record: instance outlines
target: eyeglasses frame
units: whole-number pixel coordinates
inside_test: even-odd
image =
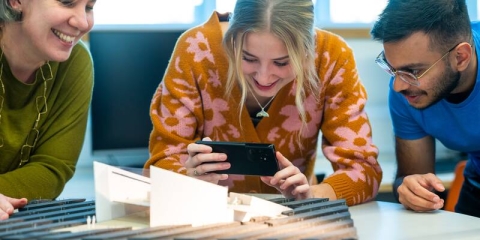
[[[419,79],[425,75],[427,73],[439,62],[443,59],[452,51],[459,46],[462,42],[460,42],[451,48],[446,52],[436,61],[421,74],[418,76],[410,72],[405,71],[401,70],[395,70],[386,60],[384,53],[384,51],[381,51],[379,55],[376,57],[375,62],[383,69],[394,78],[398,77],[403,81],[411,85],[416,86],[420,86],[420,82]],[[402,74],[410,76],[414,81],[415,82],[412,82],[402,77],[403,76]]]

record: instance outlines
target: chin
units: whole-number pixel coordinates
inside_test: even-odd
[[[52,57],[50,60],[51,61],[59,62],[63,62],[69,59],[70,55],[71,55],[71,51],[67,52],[69,53],[63,52],[60,54],[53,56]]]
[[[431,105],[419,104],[409,104],[416,109],[421,110],[422,110],[428,107],[429,106]]]
[[[426,101],[414,103],[413,104],[411,103],[409,104],[413,107],[420,110],[423,110],[433,105],[439,101],[440,100],[433,100],[435,101],[431,101],[425,102]]]

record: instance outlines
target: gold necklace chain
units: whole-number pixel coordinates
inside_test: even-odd
[[[265,110],[265,109],[273,100],[278,92],[264,105],[266,106],[262,106],[259,102],[255,95],[255,94],[247,82],[247,85],[252,94],[252,95],[257,103],[261,109],[261,111],[256,114],[256,117],[269,117],[269,115]]]
[[[0,76],[1,94],[3,95],[0,95],[0,125],[1,127],[2,114],[4,102],[5,90],[4,84],[2,79],[3,71],[3,63],[1,63],[0,72]],[[0,136],[0,148],[4,146],[4,140],[3,136]],[[3,56],[3,50],[0,57],[0,62]]]
[[[43,66],[39,68],[42,76],[43,82],[43,95],[36,97],[36,108],[38,113],[34,124],[28,135],[24,145],[22,146],[19,167],[23,165],[28,162],[32,149],[34,148],[38,139],[39,135],[38,125],[40,121],[42,115],[46,113],[48,109],[47,102],[47,81],[52,80],[53,76],[51,66],[48,61],[47,64],[50,74],[46,78],[43,70]],[[0,127],[1,125],[2,114],[5,98],[5,88],[2,77],[3,75],[3,61],[0,65],[0,83],[1,89],[0,93],[2,94],[0,97]],[[0,135],[0,148],[4,146],[4,137]],[[3,50],[0,56],[0,62],[3,57]]]

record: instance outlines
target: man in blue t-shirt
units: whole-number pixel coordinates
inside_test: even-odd
[[[408,209],[416,211],[429,211],[443,208],[444,202],[435,192],[443,192],[445,188],[439,178],[435,176],[435,138],[447,147],[468,154],[468,161],[464,173],[465,179],[455,211],[474,216],[480,217],[480,77],[477,67],[477,53],[480,40],[480,23],[471,23],[469,18],[465,0],[390,0],[371,31],[373,38],[383,43],[384,50],[375,61],[392,76],[389,95],[389,106],[395,135],[396,147],[397,171],[393,189],[398,201]]]

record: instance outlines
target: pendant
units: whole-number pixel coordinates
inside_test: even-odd
[[[266,111],[265,112],[263,108],[261,111],[256,114],[256,117],[269,117],[269,115]]]

